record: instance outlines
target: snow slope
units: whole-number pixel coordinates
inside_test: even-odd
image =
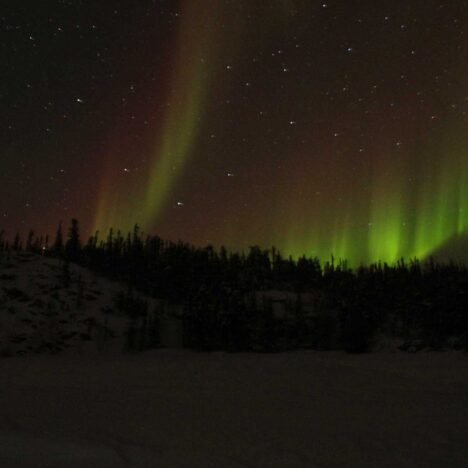
[[[94,353],[104,346],[107,351],[121,351],[124,346],[124,335],[129,321],[125,314],[118,314],[115,309],[115,298],[118,293],[127,291],[127,286],[111,281],[75,264],[70,264],[65,272],[65,263],[58,259],[43,257],[25,252],[19,253],[14,252],[9,256],[0,253],[0,355],[8,355],[62,352]],[[138,295],[148,302],[148,311],[153,311],[157,304],[156,300]]]

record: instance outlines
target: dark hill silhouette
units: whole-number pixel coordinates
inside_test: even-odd
[[[458,263],[468,265],[468,234],[464,234],[462,235],[454,236],[452,238],[437,249],[431,254],[435,261],[444,263],[452,261]]]

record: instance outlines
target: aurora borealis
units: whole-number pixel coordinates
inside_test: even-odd
[[[111,226],[127,231],[137,222],[145,232],[202,245],[210,243],[240,250],[254,244],[278,247],[284,254],[342,258],[354,263],[428,256],[452,243],[464,246],[468,235],[468,6],[466,1],[342,1],[318,2],[310,0],[147,0],[94,6],[74,1],[51,2],[53,8],[14,6],[1,13],[6,70],[1,82],[3,152],[0,164],[0,228],[10,231],[29,229],[53,233],[59,220],[77,216],[85,233],[106,232]],[[453,256],[467,258],[458,246]]]

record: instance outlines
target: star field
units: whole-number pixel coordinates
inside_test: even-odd
[[[125,1],[108,4],[69,0],[30,6],[21,3],[2,8],[0,22],[3,71],[0,80],[2,153],[0,163],[0,227],[10,232],[32,228],[39,232],[54,232],[59,219],[79,218],[83,233],[104,232],[111,226],[126,231],[138,222],[146,232],[203,245],[211,243],[238,249],[257,244],[267,247],[275,245],[284,253],[342,257],[354,262],[423,257],[468,233],[468,28],[467,1],[389,1],[237,0]]]

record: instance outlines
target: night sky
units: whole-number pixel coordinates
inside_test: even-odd
[[[111,225],[126,233],[137,222],[144,231],[168,239],[240,249],[257,244],[267,248],[275,244],[284,254],[347,258],[353,263],[426,256],[449,245],[463,245],[468,233],[468,2],[460,0],[327,0],[152,0],[103,2],[64,1],[4,2],[0,12],[0,47],[2,62],[0,77],[0,227],[11,233],[32,228],[39,233],[54,233],[59,220],[79,219],[83,237],[99,229],[103,238]]]

